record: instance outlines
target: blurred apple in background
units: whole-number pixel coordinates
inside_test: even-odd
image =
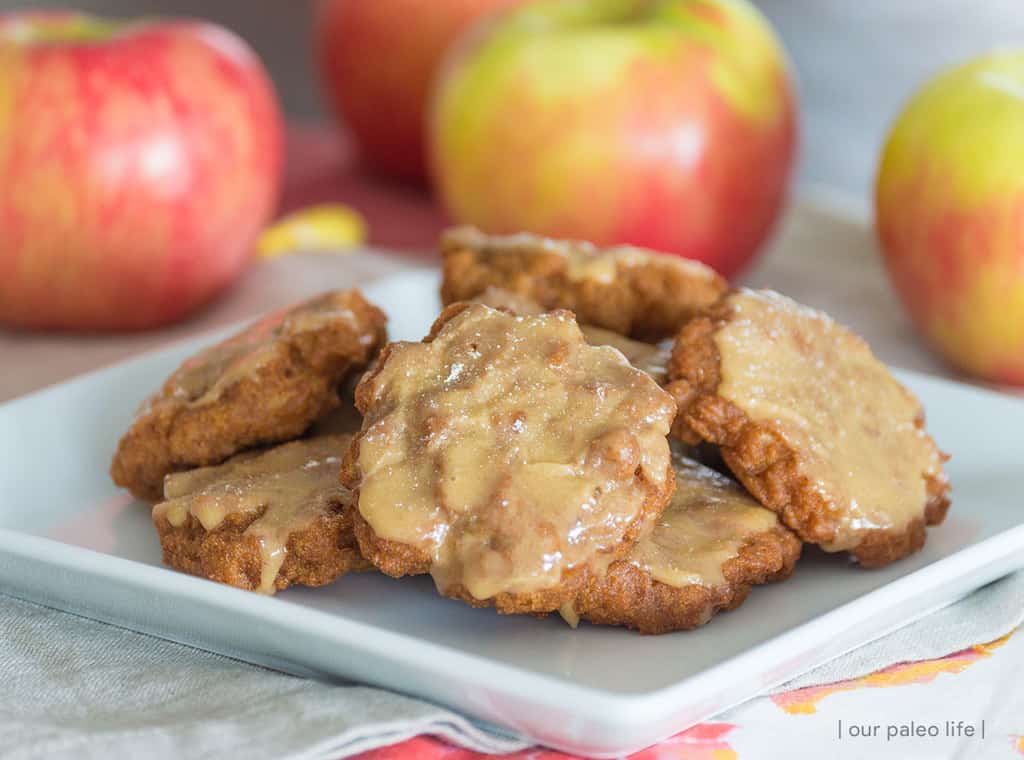
[[[355,135],[363,156],[373,167],[397,177],[420,180],[426,177],[424,146],[425,109],[431,82],[443,53],[460,32],[482,16],[522,0],[324,0],[316,24],[318,59],[327,96],[341,119]]]
[[[0,14],[0,322],[19,326],[79,329],[127,329],[151,327],[180,318],[215,295],[235,278],[254,252],[254,240],[273,212],[280,183],[282,127],[274,93],[259,61],[240,39],[223,29],[204,23],[172,20],[126,25],[70,13]]]
[[[554,236],[586,239],[598,244],[632,243],[699,259],[728,276],[743,269],[768,234],[784,200],[794,154],[796,119],[794,97],[781,48],[766,20],[744,0],[540,0],[505,14],[486,27],[469,31],[446,60],[437,85],[431,119],[431,148],[436,183],[449,213],[459,222],[475,224],[490,232],[530,231]]]
[[[915,95],[895,122],[882,156],[876,187],[876,225],[890,277],[919,329],[950,362],[968,372],[993,381],[1024,385],[1024,52],[994,54],[941,74]]]

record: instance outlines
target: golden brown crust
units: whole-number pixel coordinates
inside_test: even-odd
[[[338,387],[349,371],[366,365],[385,339],[385,314],[364,299],[357,289],[339,295],[339,300],[354,314],[354,321],[334,320],[315,331],[280,338],[284,349],[275,352],[272,359],[224,388],[214,402],[193,406],[155,403],[141,414],[122,438],[110,467],[114,482],[129,489],[137,498],[154,503],[162,497],[163,479],[169,473],[191,467],[217,464],[243,449],[291,439],[301,435],[312,422],[338,406]],[[165,385],[164,396],[174,392]]]
[[[723,299],[686,324],[677,336],[668,368],[670,381],[666,388],[677,400],[679,411],[673,426],[673,435],[691,445],[708,442],[719,446],[723,459],[734,474],[760,503],[778,513],[784,523],[807,542],[823,544],[832,542],[839,528],[838,519],[818,489],[799,470],[799,456],[774,429],[749,418],[743,410],[715,393],[721,381],[719,353],[713,338],[717,330],[729,322],[731,311]],[[865,532],[859,544],[849,551],[865,567],[878,567],[919,550],[925,542],[925,526],[941,523],[949,506],[949,483],[942,472],[926,479],[927,501],[923,509],[923,518],[911,521],[903,531],[880,529]],[[924,421],[922,417],[915,422],[924,431]]]
[[[641,339],[654,340],[670,336],[690,317],[716,300],[727,288],[727,282],[708,268],[691,261],[680,267],[680,260],[668,254],[647,253],[644,264],[618,264],[610,281],[591,278],[570,279],[569,266],[565,257],[545,247],[542,238],[533,246],[489,246],[483,235],[479,244],[469,244],[457,229],[442,238],[443,278],[441,297],[444,304],[473,299],[493,286],[536,301],[545,309],[565,308],[575,312],[580,323],[589,324]]]
[[[208,532],[192,514],[181,527],[174,527],[164,516],[154,516],[154,523],[160,536],[164,563],[185,572],[251,591],[260,589],[263,561],[259,544],[254,536],[244,534],[249,525],[261,516],[261,512],[232,513],[214,530]],[[290,535],[287,544],[287,554],[274,582],[274,589],[282,590],[293,584],[312,586],[326,585],[347,572],[369,569],[370,565],[360,556],[353,533],[351,517],[345,505],[339,502],[309,526]]]
[[[574,602],[575,612],[582,618],[598,624],[622,625],[646,634],[659,634],[699,627],[709,621],[717,612],[734,609],[746,598],[752,586],[782,580],[790,576],[799,557],[802,544],[799,539],[783,526],[753,536],[745,542],[735,557],[725,562],[722,568],[727,584],[716,586],[694,584],[678,587],[668,585],[653,579],[650,574],[628,561],[617,561],[610,566],[604,578],[592,579]]]
[[[379,537],[358,511],[360,473],[358,464],[360,445],[365,430],[356,434],[342,462],[340,482],[354,493],[352,512],[354,531],[362,556],[383,573],[396,578],[430,572],[431,558],[417,547]],[[578,567],[566,573],[557,587],[529,593],[501,593],[487,600],[476,599],[461,584],[443,590],[444,596],[459,599],[475,607],[493,606],[502,614],[543,614],[557,609],[575,597],[590,580],[591,572],[585,567]],[[638,539],[659,517],[675,490],[675,473],[671,463],[661,484],[651,482],[638,467],[637,478],[645,488],[645,500],[635,519],[626,529],[623,540],[616,548],[613,559],[619,559],[633,547]],[[373,385],[392,354],[391,343],[382,349],[376,362],[365,374],[356,390],[355,399],[357,408],[366,418],[374,401]],[[435,321],[425,341],[430,343],[447,323],[471,305],[460,301],[446,307]]]
[[[398,542],[379,538],[354,505],[351,507],[355,535],[362,555],[381,572],[394,578],[399,578],[409,575],[428,574],[430,567],[430,557],[424,552],[416,547]],[[342,475],[342,483],[346,482],[344,469]]]

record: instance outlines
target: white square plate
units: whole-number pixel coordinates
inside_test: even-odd
[[[137,403],[187,355],[222,335],[223,331],[85,376],[0,407],[0,591],[288,672],[355,679],[435,700],[568,752],[609,757],[637,750],[944,605],[1024,563],[1024,401],[906,372],[899,375],[924,401],[936,440],[954,455],[948,469],[954,488],[954,506],[945,524],[933,530],[922,553],[875,572],[849,566],[842,558],[808,550],[788,582],[754,590],[746,604],[697,631],[654,637],[584,624],[573,632],[558,618],[503,617],[436,596],[429,577],[396,581],[373,574],[353,575],[321,589],[291,589],[271,599],[164,569],[148,509],[115,488],[107,476],[110,456]],[[368,297],[390,310],[392,338],[419,340],[438,311],[437,275],[420,271],[378,281],[365,288]]]

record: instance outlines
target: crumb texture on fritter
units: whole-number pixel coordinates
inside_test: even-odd
[[[654,340],[672,335],[687,319],[716,300],[727,289],[727,282],[705,264],[628,245],[601,249],[582,241],[555,240],[526,234],[489,236],[467,226],[448,230],[441,239],[444,275],[441,293],[444,304],[473,299],[492,286],[531,299],[545,309],[565,308],[574,312],[579,322],[603,328],[628,336]]]
[[[822,545],[828,551],[849,551],[865,566],[879,566],[919,549],[925,541],[924,525],[941,522],[948,506],[948,483],[942,469],[944,457],[925,430],[923,409],[917,399],[876,359],[862,339],[823,314],[771,291],[735,290],[680,330],[669,366],[670,388],[681,408],[674,429],[679,438],[694,445],[702,440],[718,445],[727,465],[761,503],[774,510],[802,539]]]
[[[570,313],[561,310],[536,316],[516,316],[478,304],[456,304],[444,311],[425,342],[390,344],[357,389],[356,402],[365,419],[343,467],[343,481],[357,492],[356,533],[365,557],[389,575],[431,572],[441,593],[479,605],[492,604],[503,612],[545,612],[555,610],[573,596],[585,579],[627,550],[667,503],[674,486],[667,435],[675,410],[674,400],[647,375],[633,368],[617,351],[588,345]]]
[[[670,349],[658,344],[635,340],[614,331],[591,325],[581,324],[580,327],[588,343],[597,346],[611,346],[621,351],[634,367],[648,373],[662,386],[667,380],[667,367],[671,354]],[[520,316],[529,316],[544,313],[546,310],[530,298],[493,286],[489,286],[471,301],[476,302]]]
[[[249,590],[271,593],[293,584],[324,585],[347,571],[367,566],[357,551],[349,510],[353,494],[339,483],[340,463],[353,437],[349,434],[322,436],[286,443],[265,451],[240,454],[221,465],[170,474],[165,481],[166,500],[154,506],[153,513],[167,564],[190,573]]]
[[[736,608],[744,599],[752,586],[788,577],[800,553],[801,541],[780,523],[775,513],[761,506],[735,481],[690,459],[673,454],[677,488],[672,500],[653,527],[624,558],[613,563],[605,576],[593,576],[584,591],[565,612],[570,620],[575,616],[600,624],[623,625],[650,634],[695,628],[707,622],[719,611]]]
[[[248,328],[186,360],[140,408],[130,429],[121,439],[110,469],[113,480],[141,499],[152,502],[161,498],[164,475],[191,467],[216,464],[245,449],[295,438],[303,433],[311,423],[338,405],[338,388],[348,371],[365,366],[384,342],[386,317],[356,290],[329,292],[286,310],[269,315]]]

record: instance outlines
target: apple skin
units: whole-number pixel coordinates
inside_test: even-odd
[[[82,330],[121,330],[149,328],[177,320],[208,301],[235,279],[254,253],[255,238],[274,210],[281,180],[283,134],[276,96],[258,59],[241,40],[222,28],[200,22],[167,20],[136,24],[119,24],[74,13],[0,14],[0,323],[19,327]]]
[[[962,371],[999,383],[1024,385],[1024,52],[993,54],[938,75],[912,98],[895,122],[881,156],[875,191],[876,229],[890,277],[917,328],[940,354]]]
[[[770,231],[784,201],[796,146],[796,106],[784,56],[767,22],[744,0],[544,0],[510,12],[462,39],[445,62],[434,97],[431,121],[431,152],[436,185],[451,217],[494,233],[526,231],[558,237],[587,239],[599,245],[634,244],[702,261],[729,277],[746,267]]]
[[[481,17],[522,1],[516,0],[328,0],[322,3],[316,23],[316,42],[318,62],[326,96],[342,122],[352,131],[367,163],[382,173],[419,183],[427,178],[424,142],[425,112],[432,79],[445,50],[464,29]]]

